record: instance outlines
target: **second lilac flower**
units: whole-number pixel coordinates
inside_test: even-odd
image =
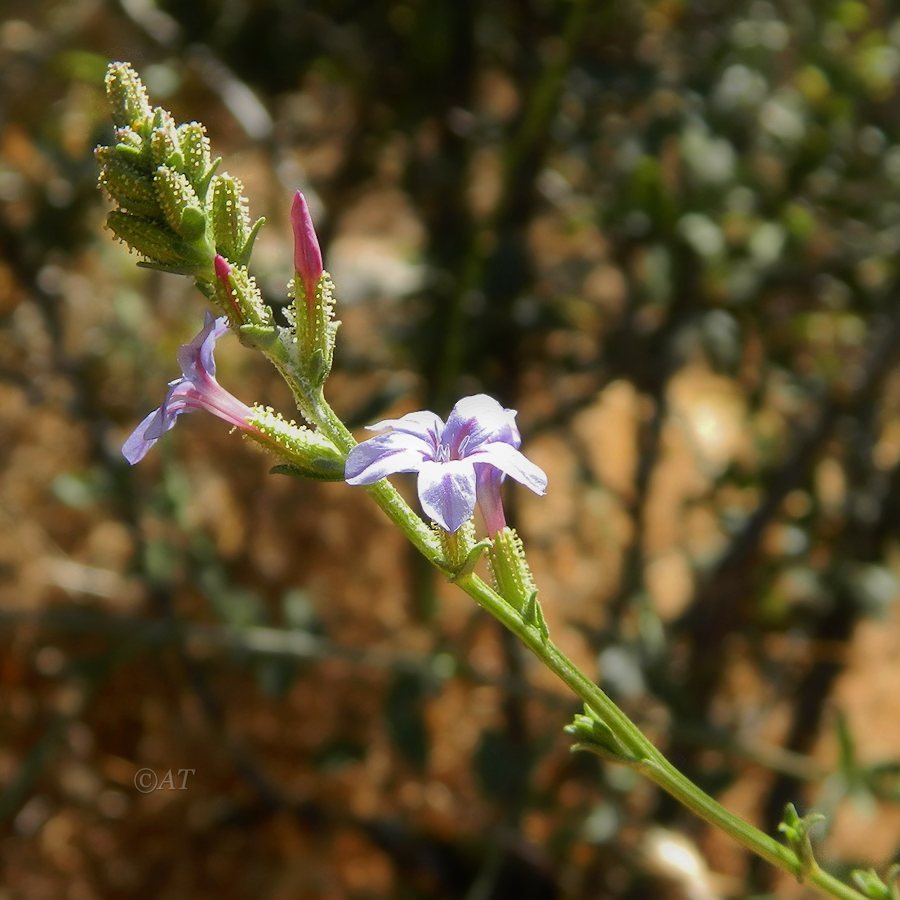
[[[229,330],[226,317],[216,319],[207,311],[203,328],[192,341],[181,346],[178,352],[178,359],[183,375],[170,383],[162,405],[145,417],[125,442],[122,452],[129,463],[135,464],[141,460],[163,434],[172,428],[179,415],[199,409],[210,412],[232,425],[246,431],[257,431],[248,421],[252,413],[251,409],[221,386],[215,378],[214,348],[217,340]]]

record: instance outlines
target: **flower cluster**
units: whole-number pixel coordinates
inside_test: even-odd
[[[97,147],[96,157],[100,167],[99,182],[116,206],[107,216],[107,227],[125,244],[141,255],[144,266],[194,277],[200,289],[235,323],[269,324],[270,317],[245,269],[263,218],[251,224],[241,181],[217,170],[220,160],[211,158],[210,144],[203,126],[196,122],[178,124],[167,110],[151,106],[142,80],[128,63],[112,63],[107,70],[106,89],[116,129],[113,145]],[[234,271],[234,283],[223,289],[215,261],[219,256],[229,262]]]
[[[275,322],[246,266],[262,219],[251,226],[240,181],[217,171],[203,126],[196,122],[178,125],[166,110],[151,106],[140,78],[127,63],[112,63],[105,84],[117,130],[113,145],[97,148],[101,184],[118,207],[108,217],[108,226],[152,267],[190,275],[225,315],[217,319],[208,313],[203,330],[177,354],[183,375],[171,383],[162,405],[145,418],[126,441],[122,452],[131,464],[138,462],[183,413],[203,408],[251,435],[278,443],[251,409],[216,382],[213,352],[217,339],[232,326],[246,343],[263,349],[276,365],[301,387],[295,394],[302,413],[315,425],[315,396],[330,371],[337,327],[333,314],[333,293],[305,196],[297,191],[289,214],[294,238],[291,332]],[[539,494],[546,492],[546,475],[518,451],[521,441],[513,412],[482,393],[458,401],[445,424],[436,414],[422,411],[372,425],[372,430],[387,432],[352,448],[346,461],[345,477],[349,484],[370,484],[397,472],[417,472],[419,495],[425,514],[447,532],[456,532],[473,514],[477,503],[492,537],[506,526],[499,489],[507,475]],[[297,438],[305,453],[315,442],[307,431]],[[331,472],[333,443],[323,452]]]

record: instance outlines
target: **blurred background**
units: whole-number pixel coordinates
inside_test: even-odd
[[[158,104],[206,124],[224,169],[244,180],[253,216],[267,216],[253,269],[271,303],[283,305],[292,252],[287,214],[293,190],[307,191],[344,320],[329,399],[353,427],[418,408],[446,413],[457,397],[484,389],[518,411],[526,450],[551,476],[546,499],[511,491],[508,511],[526,539],[553,638],[610,692],[685,771],[732,809],[774,833],[786,800],[827,813],[818,855],[832,871],[888,866],[900,849],[900,542],[900,376],[894,362],[900,327],[900,20],[892,5],[873,1],[451,0],[202,0],[4,0],[0,14],[0,568],[0,898],[536,898],[723,898],[811,896],[624,770],[568,751],[573,699],[471,603],[420,564],[361,491],[268,474],[272,462],[212,417],[188,417],[133,470],[120,457],[121,442],[178,373],[174,351],[199,329],[204,301],[185,279],[146,271],[102,228],[108,204],[97,190],[93,147],[112,138],[101,83],[108,60],[133,61]],[[264,361],[228,339],[218,348],[219,380],[238,397],[292,413],[289,394]]]

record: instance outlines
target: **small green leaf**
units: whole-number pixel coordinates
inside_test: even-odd
[[[196,207],[186,207],[182,213],[181,222],[179,230],[179,234],[186,240],[192,242],[196,241],[204,236],[206,228],[206,217],[202,210]]]
[[[570,725],[566,726],[564,730],[578,741],[572,747],[573,751],[584,751],[591,752],[606,760],[630,765],[634,765],[640,762],[636,757],[625,751],[612,729],[606,724],[595,710],[586,705],[584,714],[577,714]]]
[[[900,890],[898,890],[897,877],[899,866],[895,865],[889,870],[887,883],[881,879],[874,869],[863,870],[859,869],[852,871],[851,876],[853,880],[865,896],[874,900],[896,900],[900,894]]]
[[[248,266],[250,260],[254,244],[259,233],[266,220],[264,217],[260,217],[253,224],[245,241],[242,249],[236,261],[240,265]]]
[[[782,820],[777,829],[784,834],[787,843],[797,856],[801,867],[796,873],[798,881],[802,882],[805,878],[817,865],[815,859],[810,838],[810,832],[813,827],[826,820],[824,815],[817,813],[811,813],[801,818],[793,804],[787,803]]]

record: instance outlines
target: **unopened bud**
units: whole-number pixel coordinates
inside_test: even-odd
[[[270,408],[254,406],[248,422],[256,429],[256,433],[248,432],[249,436],[259,443],[275,451],[287,461],[286,465],[276,467],[275,471],[284,474],[291,474],[317,480],[338,481],[344,478],[345,456],[324,436],[307,428],[288,421]]]
[[[120,127],[128,126],[140,130],[141,125],[150,117],[152,112],[146,90],[141,80],[129,63],[115,62],[109,65],[105,79],[106,91],[111,110],[113,122]]]
[[[148,260],[161,266],[181,271],[193,271],[203,266],[203,259],[194,248],[182,241],[163,225],[145,218],[120,211],[111,211],[107,218],[107,227],[121,240]]]
[[[183,171],[198,195],[202,198],[205,194],[211,172],[212,165],[210,157],[210,144],[203,125],[197,122],[191,122],[177,127],[177,136],[184,162]]]
[[[312,304],[318,282],[323,273],[323,260],[318,240],[305,197],[302,192],[298,191],[294,195],[291,211],[291,222],[294,240],[294,269],[302,283],[305,293],[305,299],[308,305]]]
[[[226,259],[217,253],[214,259],[214,272],[219,285],[216,294],[220,299],[221,305],[227,307],[230,311],[229,318],[236,324],[243,324],[244,320],[234,294],[231,282],[232,268]]]
[[[265,304],[255,279],[251,277],[245,266],[233,266],[218,253],[214,260],[214,270],[224,299],[236,322],[241,324],[266,328],[270,327],[273,323],[271,311]]]
[[[169,112],[161,108],[156,108],[154,112],[153,127],[150,143],[152,160],[155,166],[166,166],[179,171],[185,167],[185,161],[174,119]]]
[[[249,217],[247,200],[242,194],[243,188],[240,180],[228,175],[220,175],[213,180],[211,213],[214,237],[216,248],[219,253],[231,260],[240,260],[249,232]]]
[[[492,544],[489,550],[489,559],[497,591],[511,606],[517,610],[525,621],[537,629],[544,638],[549,634],[538,599],[538,592],[526,558],[522,542],[515,530],[509,527],[502,527],[492,538]]]
[[[189,242],[196,241],[203,236],[206,228],[206,217],[196,193],[185,176],[166,166],[160,166],[157,170],[155,178],[157,193],[166,221],[175,233]]]
[[[130,128],[118,128],[115,134],[115,143],[113,149],[116,155],[123,161],[144,172],[151,168],[149,145],[139,134]]]
[[[152,180],[126,161],[112,147],[98,147],[94,154],[100,166],[99,182],[113,200],[126,210],[136,215],[157,219],[162,217],[162,212]]]

